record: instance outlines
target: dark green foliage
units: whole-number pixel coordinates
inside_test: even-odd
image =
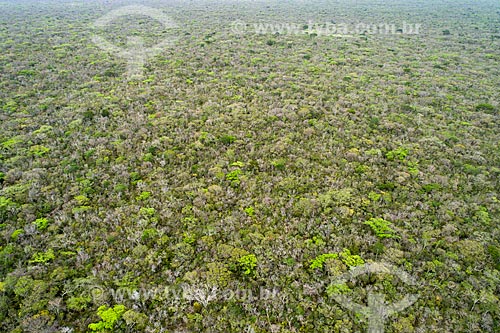
[[[228,145],[233,143],[236,139],[236,137],[231,135],[224,135],[220,137],[220,141],[224,144]]]
[[[496,109],[493,105],[486,103],[481,103],[475,106],[475,110],[479,112],[483,112],[493,114],[496,110]]]
[[[488,251],[491,257],[496,268],[496,269],[500,271],[500,249],[498,246],[490,245],[488,247]]]

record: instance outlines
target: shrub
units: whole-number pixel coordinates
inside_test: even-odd
[[[325,262],[329,259],[335,259],[339,256],[337,254],[333,253],[326,253],[328,254],[323,254],[318,256],[314,259],[311,262],[309,267],[313,270],[316,269],[322,269]]]
[[[219,140],[224,144],[227,145],[232,144],[236,139],[236,137],[231,135],[222,135]]]
[[[240,180],[239,177],[242,173],[243,172],[239,169],[237,169],[230,172],[225,176],[227,180],[231,181],[231,185],[233,186],[237,186],[240,184]]]
[[[144,230],[141,237],[142,241],[148,241],[154,239],[158,236],[158,231],[154,228],[149,228]]]
[[[226,287],[231,280],[231,272],[228,268],[226,264],[219,262],[213,262],[207,264],[207,273],[206,271],[207,282],[212,285]]]
[[[351,254],[350,250],[346,249],[344,249],[339,255],[340,258],[342,262],[346,265],[351,268],[357,266],[363,265],[365,263],[363,259],[358,255],[355,255]]]
[[[126,310],[124,305],[116,305],[112,308],[104,305],[99,307],[97,312],[99,317],[103,320],[99,321],[101,322],[89,324],[88,326],[91,331],[102,332],[107,332],[111,331],[115,328],[115,324],[121,319]]]
[[[183,234],[183,238],[182,240],[184,243],[192,245],[193,244],[196,242],[196,236],[192,233],[188,232],[184,232]]]
[[[500,248],[493,245],[489,245],[488,247],[488,251],[495,265],[495,268],[500,271]]]
[[[486,103],[481,103],[477,105],[476,104],[475,110],[479,112],[492,113],[495,111],[495,107],[493,105]]]
[[[16,241],[19,237],[20,235],[24,233],[24,230],[22,229],[16,229],[11,235],[11,237],[10,235],[11,240]]]
[[[33,255],[33,259],[28,262],[30,263],[47,263],[47,262],[52,260],[55,259],[55,255],[53,249],[50,249],[45,252],[36,253]]]
[[[76,311],[81,311],[86,309],[88,304],[93,300],[89,297],[70,297],[66,303],[68,309]]]
[[[0,196],[0,218],[2,218],[7,215],[7,213],[16,205],[10,199],[3,196]]]
[[[145,328],[147,324],[148,320],[148,318],[145,314],[131,310],[127,310],[123,315],[123,318],[127,325],[136,328],[137,330],[141,330]]]
[[[248,275],[254,275],[255,273],[255,269],[257,265],[257,259],[255,255],[253,254],[248,254],[250,255],[241,256],[243,257],[239,258],[238,263],[239,267],[243,273],[243,274]]]
[[[73,198],[77,201],[78,205],[83,206],[88,205],[89,203],[89,199],[84,195],[78,195]]]
[[[387,221],[382,218],[372,218],[369,220],[364,222],[364,224],[370,226],[372,230],[376,235],[377,237],[382,238],[397,238],[399,237],[394,234],[395,232],[391,227],[392,224],[388,221]]]
[[[151,192],[145,191],[144,191],[140,193],[141,194],[136,197],[137,202],[138,201],[144,201],[151,197]]]
[[[48,226],[49,221],[48,220],[47,218],[38,218],[32,223],[36,225],[37,229],[41,231],[45,230]]]
[[[48,153],[50,150],[50,148],[45,147],[41,145],[36,145],[31,147],[30,146],[29,153],[32,155],[39,157],[41,157]]]
[[[276,160],[271,162],[272,166],[278,170],[284,170],[286,166],[286,160],[282,158]]]
[[[331,284],[327,287],[326,292],[329,297],[333,296],[331,295],[344,294],[349,292],[352,290],[344,283],[337,283],[335,284]]]
[[[250,217],[253,217],[255,214],[255,209],[252,207],[248,207],[244,209],[245,213]]]
[[[397,158],[397,159],[402,161],[403,160],[406,158],[409,152],[409,150],[405,148],[401,147],[394,150],[392,150],[386,153],[386,158],[391,161]]]

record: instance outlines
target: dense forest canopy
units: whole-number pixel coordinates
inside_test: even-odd
[[[364,332],[375,327],[386,332],[500,332],[500,229],[499,225],[500,133],[500,3],[496,1],[373,0],[299,1],[62,1],[0,1],[0,332]]]

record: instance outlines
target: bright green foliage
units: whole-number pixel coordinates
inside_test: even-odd
[[[132,184],[136,184],[137,182],[141,180],[141,175],[137,172],[131,172],[130,175],[130,179],[132,183]]]
[[[0,217],[4,216],[15,204],[10,199],[3,196],[0,196]]]
[[[310,266],[309,266],[311,270],[318,269],[322,269],[325,262],[329,259],[334,259],[338,258],[338,254],[332,253],[326,253],[328,254],[323,254],[316,257],[316,258],[312,260]]]
[[[370,170],[369,166],[365,165],[358,165],[355,170],[358,173],[366,173]]]
[[[20,235],[24,233],[24,230],[22,229],[16,229],[11,235],[11,239],[14,241],[16,241]]]
[[[140,216],[145,219],[151,223],[156,223],[158,220],[156,209],[152,207],[141,207],[139,211],[139,216]]]
[[[46,133],[52,131],[53,127],[48,125],[41,125],[39,129],[34,131],[33,134],[41,134]]]
[[[82,213],[89,211],[93,208],[89,206],[80,206],[78,207],[74,207],[72,210],[72,212],[73,214]]]
[[[402,147],[401,147],[394,150],[392,150],[386,153],[386,158],[391,161],[397,158],[397,159],[401,161],[405,159],[407,156],[409,152],[409,150]]]
[[[146,217],[151,217],[155,215],[156,213],[156,212],[155,208],[149,207],[141,207],[139,211],[140,214]]]
[[[50,148],[45,147],[41,145],[36,145],[31,147],[30,146],[29,153],[31,154],[38,157],[41,157],[48,153],[50,150]]]
[[[314,246],[321,247],[325,245],[326,244],[324,240],[320,237],[318,236],[314,236],[310,239],[305,240],[305,244],[309,246]]]
[[[185,232],[183,234],[183,242],[187,244],[192,244],[196,242],[196,237],[193,233]]]
[[[408,171],[411,175],[415,176],[418,175],[419,171],[418,167],[418,163],[414,162],[408,162]]]
[[[387,221],[382,218],[372,218],[369,220],[364,222],[365,225],[369,225],[374,233],[375,233],[377,237],[382,238],[398,238],[398,236],[394,234],[395,232],[391,227],[392,224],[388,221]]]
[[[468,174],[473,175],[477,175],[481,174],[481,168],[477,166],[468,163],[464,163],[466,164],[463,164],[463,168],[465,173]]]
[[[239,167],[240,168],[244,167],[245,163],[244,165],[244,162],[238,161],[231,163],[231,166]]]
[[[114,187],[114,191],[119,192],[124,192],[128,187],[127,185],[119,183],[120,184],[118,184]]]
[[[97,312],[98,316],[102,319],[100,322],[96,323],[89,324],[88,326],[91,331],[100,332],[112,332],[114,328],[117,321],[121,319],[126,310],[125,305],[116,305],[112,308],[105,305],[99,307]]]
[[[36,253],[33,255],[33,259],[28,262],[32,263],[46,263],[49,261],[53,260],[55,257],[55,255],[53,249],[50,249],[45,252]]]
[[[10,149],[17,145],[18,144],[23,142],[23,140],[21,137],[17,136],[15,137],[13,137],[7,140],[2,142],[1,145],[4,149]]]
[[[339,254],[339,256],[342,262],[346,265],[351,268],[357,266],[363,265],[364,264],[364,260],[358,255],[352,255],[350,251],[351,250],[345,249]]]
[[[141,201],[147,200],[147,199],[151,197],[151,192],[145,191],[144,191],[140,193],[141,194],[136,197],[136,200]]]
[[[42,231],[46,229],[48,226],[49,222],[47,218],[38,218],[32,223],[35,224],[38,229],[38,230]]]
[[[8,101],[2,108],[3,111],[7,113],[12,113],[16,111],[18,107],[17,103],[16,102],[11,100],[12,101]]]
[[[230,181],[232,186],[237,186],[240,184],[240,180],[239,177],[242,173],[243,172],[239,169],[236,169],[226,174],[226,179]]]
[[[435,190],[439,190],[441,186],[439,184],[433,183],[429,183],[431,184],[426,184],[422,186],[422,190],[419,192],[424,193],[429,193]]]
[[[372,201],[375,202],[379,200],[381,198],[381,194],[377,193],[373,191],[372,191],[368,194],[368,198]]]
[[[145,229],[142,234],[142,237],[141,237],[143,241],[147,241],[153,239],[157,237],[159,233],[158,233],[157,229],[153,228],[147,228],[149,229]]]
[[[491,221],[491,218],[488,211],[486,207],[482,206],[480,206],[477,211],[476,211],[474,216],[476,220],[485,225],[489,225]]]
[[[254,275],[256,266],[257,266],[257,259],[255,255],[254,254],[250,254],[248,255],[243,256],[238,260],[238,264],[244,275]]]
[[[244,209],[245,213],[249,216],[252,217],[255,215],[255,209],[252,207],[248,207]]]

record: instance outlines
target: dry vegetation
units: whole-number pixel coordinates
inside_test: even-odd
[[[346,293],[362,304],[367,289],[382,291],[390,303],[411,292],[420,296],[416,303],[386,321],[386,332],[500,332],[499,125],[500,77],[500,4],[496,1],[377,1],[257,2],[147,1],[142,4],[160,9],[178,23],[176,44],[147,62],[143,80],[126,80],[124,60],[100,50],[91,42],[92,22],[111,10],[129,3],[117,1],[1,1],[0,6],[0,332],[354,332],[366,330],[366,319],[343,308],[331,297],[333,293]],[[233,34],[230,23],[237,19],[247,22],[411,22],[424,24],[420,35],[356,35],[349,37],[274,34]],[[131,34],[143,35],[150,44],[172,32],[146,17],[120,19],[99,34],[120,45]],[[256,296],[263,289],[278,290],[272,297],[218,297],[207,299],[193,293],[178,298],[162,293],[116,298],[110,290],[179,289],[183,286],[221,291],[251,290]],[[331,285],[336,277],[365,262],[387,262],[404,270],[419,282],[410,287],[391,275],[375,274],[343,286]]]

